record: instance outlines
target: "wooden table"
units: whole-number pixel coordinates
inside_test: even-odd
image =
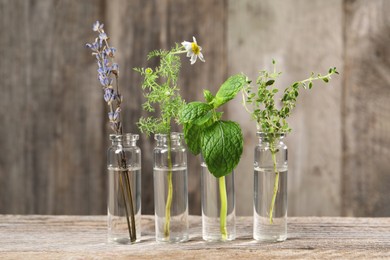
[[[0,259],[118,259],[246,259],[274,258],[305,259],[322,258],[320,259],[390,258],[390,218],[361,218],[309,217],[289,218],[288,228],[289,232],[288,241],[276,243],[263,243],[255,242],[252,238],[252,217],[238,217],[237,224],[237,238],[234,242],[216,243],[205,243],[201,237],[201,218],[197,216],[190,216],[190,242],[175,244],[157,243],[154,239],[154,223],[153,216],[143,216],[142,225],[142,242],[132,245],[118,245],[106,243],[106,216],[86,216],[0,215]]]

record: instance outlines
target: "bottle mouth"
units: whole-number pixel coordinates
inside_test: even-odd
[[[109,137],[111,141],[135,141],[139,140],[139,136],[138,134],[126,133],[121,135],[119,134],[109,134],[111,135]]]
[[[280,139],[285,137],[286,135],[287,134],[283,132],[275,133],[269,133],[258,131],[256,134],[257,137],[262,139],[266,140],[274,138],[280,138]]]
[[[182,140],[184,138],[184,134],[183,133],[175,132],[171,132],[170,137],[172,142],[173,141],[178,140]],[[155,134],[154,139],[158,141],[164,141],[168,140],[168,134]]]

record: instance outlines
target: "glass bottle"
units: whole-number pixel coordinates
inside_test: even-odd
[[[257,135],[259,142],[255,148],[254,165],[254,223],[253,236],[255,240],[273,242],[287,240],[287,174],[288,170],[287,157],[287,147],[283,142],[284,134],[268,134],[259,132]]]
[[[184,134],[173,132],[169,135],[165,134],[155,134],[156,145],[154,152],[154,193],[155,215],[155,229],[156,241],[161,242],[182,242],[188,240],[189,236],[188,231],[189,227],[188,220],[188,195],[187,172],[187,155],[186,150],[182,143]]]
[[[141,152],[140,148],[136,146],[136,142],[140,136],[128,133],[121,135],[112,134],[110,137],[112,144],[108,151],[108,208],[108,241],[123,244],[133,243],[140,240],[141,234]]]
[[[235,213],[235,201],[234,178],[234,171],[226,176],[218,178],[211,174],[202,158],[201,169],[201,184],[202,222],[202,236],[205,241],[229,241],[234,240],[236,236]]]

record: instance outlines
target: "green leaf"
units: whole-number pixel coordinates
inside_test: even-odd
[[[209,90],[205,90],[203,91],[204,97],[207,103],[209,103],[213,101],[215,97],[214,96]]]
[[[208,121],[212,120],[213,116],[213,112],[211,111],[210,110],[207,114],[193,121],[193,124],[201,126],[199,125],[205,125]]]
[[[244,86],[247,82],[247,77],[241,74],[237,74],[228,78],[221,86],[215,97],[214,102],[214,108],[216,108],[224,104],[234,98],[237,94]]]
[[[269,80],[266,82],[266,86],[270,86],[271,85],[276,81],[274,80]]]
[[[200,147],[201,141],[200,143],[202,132],[203,127],[196,125],[188,124],[184,124],[183,128],[185,141],[190,152],[194,154],[194,155],[198,155],[201,151],[201,145]]]
[[[323,78],[323,81],[327,83],[329,82],[329,79],[327,78]]]
[[[204,159],[209,171],[217,178],[227,175],[238,165],[243,149],[243,136],[240,127],[237,123],[230,121],[216,121],[210,126],[203,130],[203,134],[201,137],[201,148]]]
[[[192,123],[196,120],[201,118],[207,114],[213,107],[210,105],[206,103],[200,102],[193,102],[186,104],[181,110],[179,114],[179,121],[181,124]]]

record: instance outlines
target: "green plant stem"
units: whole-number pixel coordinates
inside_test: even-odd
[[[222,240],[226,240],[227,238],[226,217],[227,219],[227,196],[225,180],[225,176],[219,178],[219,187],[221,204],[220,215],[220,231],[222,236]]]
[[[169,238],[170,232],[170,221],[171,213],[170,215],[172,201],[173,193],[172,173],[172,168],[171,149],[171,141],[170,132],[168,135],[168,166],[169,170],[168,175],[168,191],[166,204],[165,215],[164,234],[166,238]]]
[[[271,152],[272,156],[274,171],[275,175],[275,179],[273,191],[273,195],[270,208],[270,224],[273,224],[273,213],[275,205],[276,198],[279,188],[279,173],[277,169],[276,155],[276,151],[272,148],[271,148]],[[273,139],[272,142],[271,146],[273,145]]]

